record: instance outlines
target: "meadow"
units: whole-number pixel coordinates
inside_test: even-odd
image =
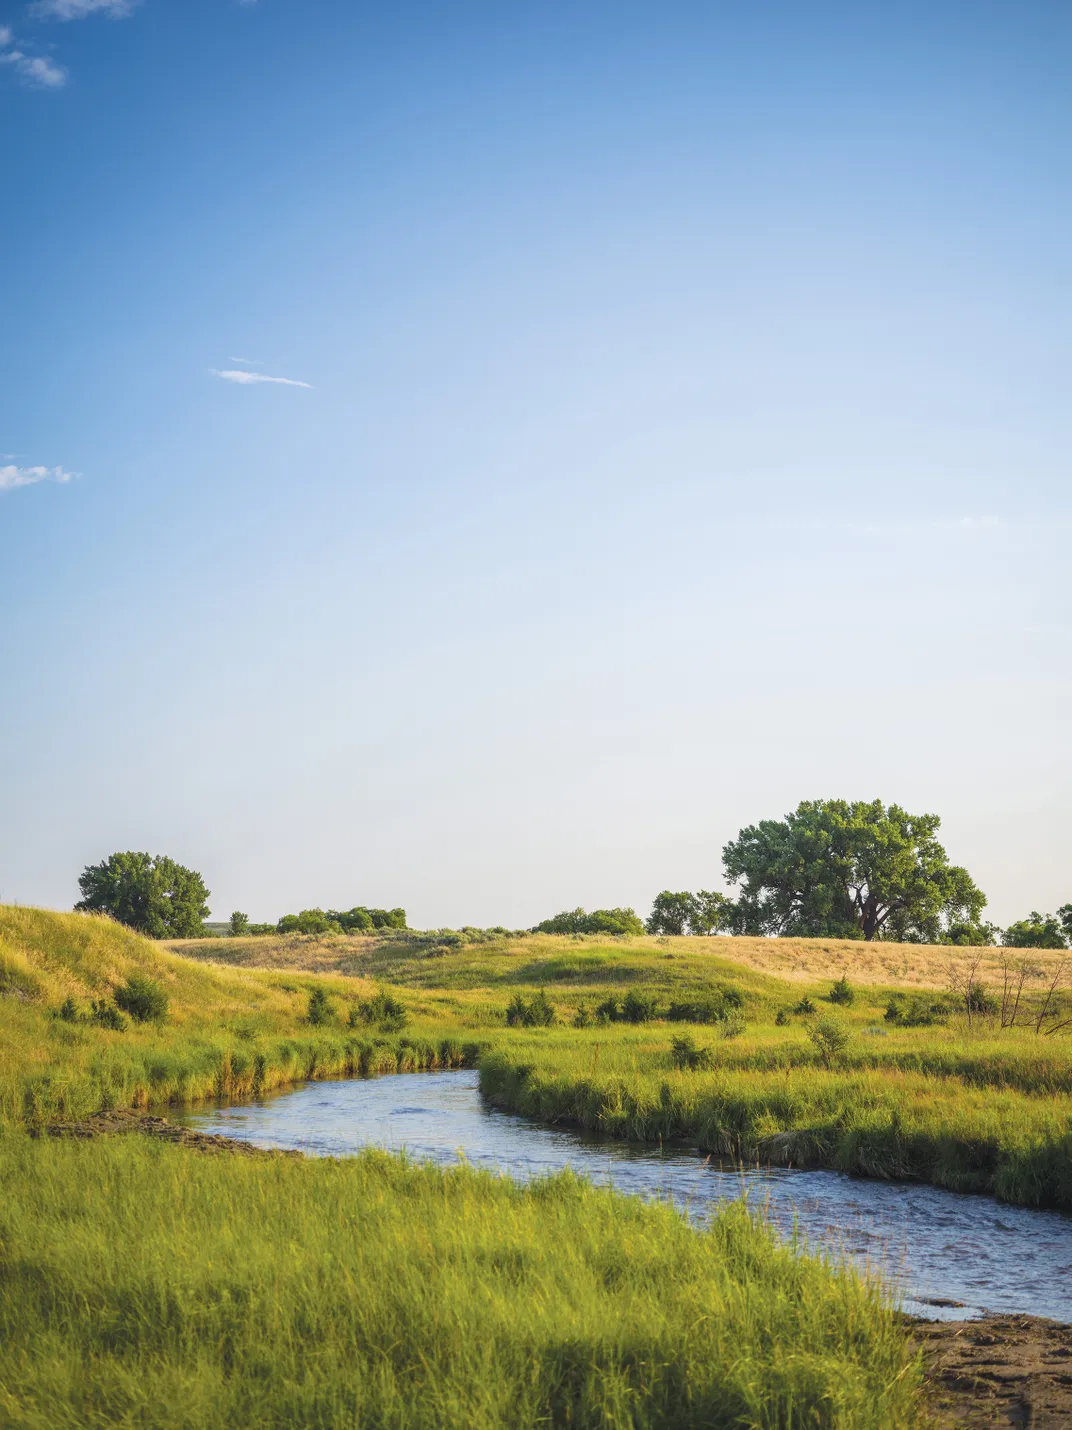
[[[834,959],[853,987],[852,1002],[833,1003],[831,978],[783,977],[758,965],[792,951],[736,948],[753,940],[568,938],[467,932],[335,939],[233,939],[168,949],[102,918],[0,907],[0,1421],[17,1427],[266,1425],[895,1426],[927,1423],[919,1359],[877,1285],[778,1240],[743,1206],[729,1207],[701,1232],[668,1207],[642,1204],[567,1175],[522,1188],[463,1167],[445,1171],[374,1153],[343,1161],[211,1156],[131,1135],[80,1142],[41,1135],[49,1125],[115,1106],[159,1110],[213,1097],[244,1098],[303,1079],[476,1065],[487,1098],[524,1114],[646,1140],[685,1138],[723,1158],[836,1166],[1072,1209],[1069,1037],[948,1012],[948,951],[913,951],[915,970],[869,982],[850,945],[799,950],[803,959]],[[139,976],[167,993],[166,1017],[108,1027],[99,1010]],[[907,1027],[884,1016],[895,997],[946,1008],[941,1022]],[[824,1055],[811,1033],[824,1018],[835,1017],[844,1042]],[[534,1008],[549,1026],[525,1026]]]

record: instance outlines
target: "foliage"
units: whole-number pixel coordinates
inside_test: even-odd
[[[950,924],[977,924],[986,901],[964,869],[951,865],[936,835],[941,821],[934,815],[912,816],[896,805],[835,800],[805,801],[783,821],[767,820],[744,830],[722,850],[728,882],[743,885],[737,922],[742,932],[870,939],[882,936],[904,941],[937,942]]]
[[[672,1060],[675,1067],[692,1071],[708,1070],[714,1066],[715,1058],[710,1048],[697,1046],[690,1035],[673,1038],[672,1047]]]
[[[656,999],[650,994],[639,988],[629,988],[622,1001],[620,1016],[622,1020],[629,1023],[638,1024],[649,1022],[658,1016],[658,1007]]]
[[[884,1016],[885,1022],[904,1027],[923,1027],[943,1023],[949,1019],[952,1009],[949,999],[930,993],[892,995],[888,1001]]]
[[[743,1007],[743,997],[739,989],[731,985],[722,985],[712,994],[688,1001],[674,1001],[669,1007],[665,1016],[670,1021],[682,1021],[700,1023],[712,1023],[724,1021],[730,1013]]]
[[[638,935],[644,933],[644,925],[632,908],[599,909],[587,914],[583,908],[560,913],[535,926],[532,931],[554,934],[603,934],[623,936]]]
[[[655,897],[652,911],[646,923],[646,929],[651,934],[678,936],[687,934],[705,936],[729,930],[733,925],[736,914],[735,907],[725,894],[703,890],[697,893],[664,891]]]
[[[401,908],[389,910],[356,907],[346,912],[316,908],[307,909],[298,914],[287,914],[281,917],[276,926],[276,931],[281,934],[296,933],[314,936],[335,933],[359,933],[382,929],[407,929],[406,912]]]
[[[1064,925],[1066,918],[1065,908],[1058,911],[1058,915],[1043,915],[1033,910],[1027,918],[1011,924],[1004,932],[1002,942],[1006,947],[1060,949],[1068,947],[1068,932]]]
[[[720,1036],[727,1040],[739,1037],[746,1032],[746,1025],[743,1015],[738,1011],[734,1010],[727,1013],[720,1026]]]
[[[114,1003],[106,999],[101,999],[92,1001],[89,1021],[102,1028],[111,1031],[124,1031],[127,1025],[125,1019]]]
[[[834,982],[828,997],[830,1002],[838,1005],[851,1006],[855,1001],[855,991],[846,977],[843,975]]]
[[[231,937],[240,937],[246,935],[250,932],[250,921],[248,915],[240,911],[233,911],[230,917],[229,932]]]
[[[169,1003],[167,992],[157,980],[138,974],[131,974],[123,984],[116,988],[113,995],[116,1006],[126,1012],[137,1022],[162,1021],[167,1015]]]
[[[351,1008],[349,1018],[350,1027],[355,1027],[361,1024],[368,1026],[373,1025],[383,1032],[401,1031],[408,1024],[408,1013],[403,1003],[385,990],[380,990],[370,999],[362,1000]]]
[[[318,984],[311,991],[308,998],[307,1011],[307,1020],[310,1025],[316,1027],[324,1026],[333,1020],[333,1006],[327,991],[323,986]]]
[[[79,911],[103,913],[152,938],[178,938],[199,936],[208,911],[208,891],[200,874],[183,866],[166,856],[152,856],[143,852],[128,851],[113,854],[100,864],[87,866],[78,880],[82,898],[74,907]]]
[[[816,1006],[813,1000],[805,994],[797,1003],[792,1010],[795,1014],[802,1015],[810,1015],[816,1013]]]
[[[835,1058],[843,1052],[848,1045],[850,1038],[849,1031],[842,1022],[831,1016],[824,1016],[808,1026],[808,1035],[824,1068],[830,1069]]]
[[[518,992],[507,1007],[506,1018],[508,1026],[517,1027],[548,1027],[556,1023],[556,1012],[545,991],[541,989],[528,1001]]]

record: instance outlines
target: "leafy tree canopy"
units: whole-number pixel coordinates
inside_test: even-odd
[[[562,912],[536,925],[531,931],[558,934],[584,934],[635,935],[644,933],[644,925],[632,908],[599,909],[587,914],[582,907],[574,910]]]
[[[1065,913],[1063,909],[1058,911],[1058,916],[1041,914],[1033,910],[1028,918],[1015,922],[1006,929],[1002,941],[1007,947],[1061,949],[1068,947],[1061,916]]]
[[[664,891],[655,897],[652,911],[646,923],[647,931],[652,934],[680,935],[687,934],[706,936],[735,928],[737,912],[734,904],[725,894],[700,889],[697,893]]]
[[[744,933],[936,942],[970,941],[969,933],[980,928],[980,916],[987,900],[964,869],[950,864],[937,835],[941,820],[935,814],[911,815],[896,805],[885,807],[881,802],[805,801],[782,821],[767,820],[746,828],[722,850],[727,881],[742,886],[736,927]]]
[[[143,852],[116,852],[98,865],[87,866],[78,881],[83,898],[75,906],[76,910],[104,913],[152,938],[199,936],[208,911],[208,891],[200,874],[183,866],[166,856],[152,856]]]

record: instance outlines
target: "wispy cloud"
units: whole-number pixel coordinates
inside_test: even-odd
[[[50,468],[43,466],[21,467],[13,465],[0,466],[0,491],[33,485],[45,481],[50,481],[62,484],[70,482],[77,474],[66,470],[61,466]]]
[[[99,13],[119,18],[129,14],[138,0],[34,0],[29,9],[30,14],[36,18],[58,19],[64,21],[82,19],[92,14]]]
[[[0,27],[0,65],[11,67],[29,83],[46,88],[61,88],[66,81],[66,71],[47,57],[28,55],[18,46],[10,27]]]
[[[310,389],[312,385],[306,382],[277,376],[272,376],[258,372],[243,370],[222,370],[210,369],[211,373],[224,380],[238,384],[271,383]]]
[[[251,360],[243,357],[232,355],[229,360],[234,363],[244,367],[260,367],[260,360]]]

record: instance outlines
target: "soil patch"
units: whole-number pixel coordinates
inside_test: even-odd
[[[84,1140],[106,1135],[140,1133],[201,1151],[235,1153],[246,1156],[265,1157],[277,1156],[300,1157],[301,1153],[295,1150],[276,1151],[260,1148],[246,1142],[214,1134],[209,1134],[171,1123],[164,1117],[148,1115],[129,1108],[97,1113],[75,1121],[53,1123],[42,1130],[46,1135]]]
[[[936,1424],[951,1427],[1028,1427],[1032,1430],[1067,1430],[1072,1424],[1072,1326],[1044,1319],[1017,1315],[990,1315],[977,1320],[956,1322],[912,1322],[911,1334],[922,1350],[928,1387],[928,1404]]]

